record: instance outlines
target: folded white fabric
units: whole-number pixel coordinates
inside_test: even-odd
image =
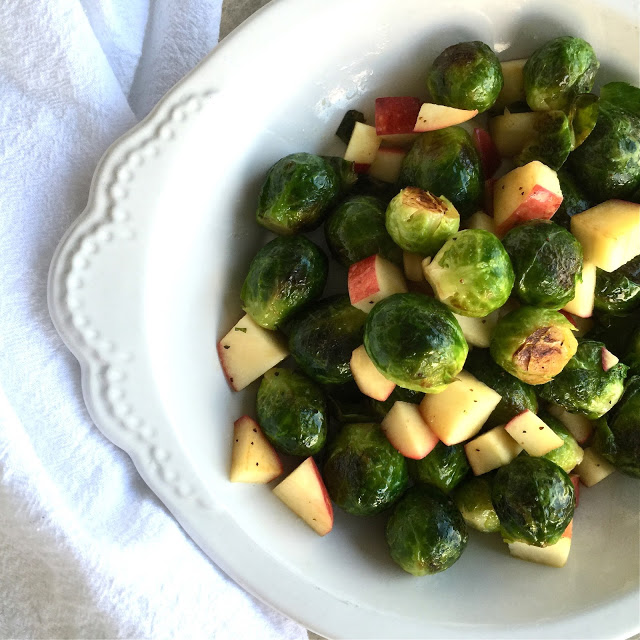
[[[147,113],[160,96],[203,57],[217,40],[222,0],[1,0],[0,11],[0,638],[243,638],[306,639],[306,631],[242,591],[199,551],[142,481],[127,456],[105,439],[89,420],[81,396],[78,365],[59,339],[48,316],[45,283],[52,254],[66,228],[85,206],[92,173],[105,148]]]

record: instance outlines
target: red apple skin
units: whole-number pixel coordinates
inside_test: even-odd
[[[374,294],[380,289],[376,272],[376,254],[353,264],[349,267],[348,274],[348,290],[351,303],[354,304],[365,298]]]
[[[577,507],[579,503],[580,481],[578,474],[569,474],[569,477],[574,487],[575,499],[575,506]]]
[[[325,503],[326,508],[328,513],[330,517],[331,524],[333,525],[334,517],[332,503],[329,496],[324,482],[314,459],[311,457],[309,457],[310,463],[309,463],[317,478],[318,483],[321,489]]]
[[[559,310],[559,311],[573,326],[577,328],[577,325],[574,318],[571,313],[567,312],[563,310]]]
[[[474,128],[472,139],[475,147],[479,155],[485,179],[491,178],[495,173],[501,163],[501,158],[489,133],[484,128]]]
[[[533,219],[539,219],[543,220],[550,219],[555,213],[562,202],[563,198],[540,185],[535,185],[524,202],[503,222],[497,228],[497,233],[501,237],[505,234],[512,228],[517,225]]]
[[[354,163],[354,171],[359,174],[367,174],[371,165],[366,163]]]
[[[221,340],[217,345],[217,351],[222,370],[225,377],[230,387],[233,391],[238,391],[237,387],[234,384],[233,378],[227,370],[226,365],[225,355],[225,351],[222,344]]]
[[[421,101],[413,97],[382,97],[375,100],[375,126],[377,135],[381,135],[404,134],[413,132],[414,127],[421,107]]]
[[[494,187],[496,180],[495,178],[490,178],[484,181],[484,203],[485,211],[488,215],[493,216],[494,208]]]
[[[601,359],[603,371],[607,371],[617,364],[620,360],[604,347],[603,347],[601,351]]]

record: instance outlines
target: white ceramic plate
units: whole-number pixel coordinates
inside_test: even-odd
[[[64,237],[50,271],[49,303],[55,325],[81,364],[85,400],[99,429],[132,456],[140,474],[207,554],[244,587],[307,626],[329,637],[599,638],[629,636],[640,629],[638,598],[639,557],[637,484],[619,474],[583,493],[575,519],[572,555],[565,569],[555,570],[511,559],[497,536],[472,535],[468,550],[451,570],[418,580],[399,570],[387,556],[380,519],[351,519],[338,511],[333,533],[320,539],[271,494],[268,487],[231,484],[227,480],[232,422],[245,411],[252,414],[255,389],[233,395],[226,385],[217,360],[215,343],[241,315],[239,292],[249,261],[266,237],[253,221],[257,194],[267,167],[292,151],[341,152],[332,135],[346,108],[359,107],[370,115],[375,96],[421,94],[429,62],[447,45],[464,40],[483,39],[506,59],[527,55],[540,43],[556,35],[577,34],[592,42],[603,65],[599,80],[624,79],[638,83],[637,5],[622,1],[569,0],[562,3],[485,0],[428,3],[423,0],[279,0],[248,21],[169,94],[142,124],[116,143],[103,158],[94,178],[88,208]]]

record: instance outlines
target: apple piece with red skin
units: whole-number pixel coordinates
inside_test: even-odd
[[[366,174],[370,171],[371,164],[362,163],[358,163],[354,162],[354,171],[359,174]]]
[[[348,272],[348,288],[351,304],[368,314],[375,304],[381,300],[395,293],[407,293],[407,287],[403,274],[397,266],[379,255],[376,254],[351,265]]]
[[[230,478],[230,482],[255,483],[268,483],[280,475],[283,469],[279,456],[258,425],[253,419],[245,415],[235,421],[234,428]]]
[[[490,178],[484,181],[484,205],[485,211],[489,216],[493,216],[494,212],[494,191],[496,179],[494,178]]]
[[[482,128],[476,127],[473,131],[472,139],[475,147],[479,155],[485,179],[489,179],[495,174],[501,163],[501,158],[489,132]]]
[[[412,133],[421,107],[421,102],[418,98],[405,96],[403,97],[384,97],[375,99],[375,128],[378,136]]]
[[[601,358],[602,363],[602,367],[605,372],[607,371],[619,363],[619,359],[613,354],[605,347],[602,347]]]
[[[505,431],[531,456],[542,456],[563,445],[563,440],[542,420],[534,413],[529,410],[525,410],[510,420],[505,426]]]
[[[391,147],[381,146],[378,151],[375,158],[368,171],[369,175],[380,180],[393,184],[397,182],[400,172],[402,161],[406,154],[404,149],[397,147]]]
[[[362,165],[367,165],[367,171],[369,165],[373,162],[377,153],[381,143],[381,139],[377,136],[375,128],[360,122],[356,122],[344,155],[344,159],[355,163],[356,170],[362,169]]]
[[[574,298],[565,305],[562,311],[567,312],[579,318],[592,318],[595,302],[596,274],[596,265],[588,262],[583,262],[581,278],[576,284]],[[577,321],[572,323],[577,327]]]
[[[418,460],[423,458],[431,452],[439,441],[438,437],[432,431],[422,417],[418,405],[397,400],[389,412],[382,421],[381,428],[394,448],[405,457]]]
[[[415,121],[413,131],[419,133],[443,129],[452,126],[460,124],[473,118],[478,114],[478,110],[465,110],[432,103],[424,103],[421,107]]]
[[[574,487],[575,501],[575,506],[577,507],[579,503],[580,481],[579,475],[571,473],[569,477]]]
[[[356,384],[361,392],[365,395],[379,401],[384,402],[393,391],[396,385],[395,383],[385,378],[378,370],[367,354],[363,344],[352,352],[352,356],[350,362],[350,367]]]
[[[560,421],[569,431],[580,445],[584,444],[592,435],[594,428],[592,422],[585,416],[581,414],[575,414],[567,412],[564,408],[554,404],[549,404],[547,407],[547,412]]]
[[[316,532],[322,537],[331,531],[334,519],[332,505],[326,488],[319,471],[313,458],[309,457],[273,489],[273,493]]]

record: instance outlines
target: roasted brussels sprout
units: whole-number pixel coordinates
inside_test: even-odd
[[[491,501],[491,487],[490,480],[485,476],[471,476],[463,481],[455,490],[452,495],[454,501],[461,513],[467,525],[481,532],[486,533],[496,532],[500,530],[500,522]]]
[[[627,364],[627,360],[624,356],[632,342],[632,337],[637,329],[640,325],[640,309],[627,314],[616,315],[609,313],[604,313],[596,309],[593,315],[595,322],[593,326],[584,337],[593,340],[604,342],[610,352],[618,356]]]
[[[570,230],[570,220],[573,215],[580,213],[594,206],[593,202],[589,200],[587,196],[564,166],[557,174],[563,197],[562,203],[556,212],[553,217],[553,222],[569,230]]]
[[[584,452],[573,436],[559,420],[546,413],[542,413],[538,416],[563,440],[563,444],[559,447],[550,451],[542,457],[552,461],[568,473],[582,461]]]
[[[556,311],[531,307],[522,307],[509,313],[499,320],[494,331],[490,347],[491,356],[501,367],[527,384],[538,385],[548,382],[561,372],[577,350],[577,342],[572,332],[573,326],[563,315]]]
[[[415,404],[419,404],[424,397],[424,393],[396,386],[386,401],[381,401],[370,399],[369,404],[374,415],[381,420],[387,415],[397,400],[398,401],[407,402]]]
[[[346,267],[372,255],[379,254],[398,265],[402,264],[402,250],[394,243],[385,226],[385,206],[379,199],[371,196],[351,196],[339,205],[329,216],[325,223],[325,235],[328,247],[339,263]]]
[[[595,127],[599,110],[599,98],[595,94],[589,93],[584,93],[576,96],[571,106],[568,117],[572,128],[574,142],[572,147],[575,149],[583,143]]]
[[[456,487],[467,474],[470,468],[462,444],[448,446],[439,441],[433,450],[425,457],[419,460],[408,460],[409,473],[411,478],[417,483],[433,485],[447,494]]]
[[[576,238],[568,231],[550,221],[542,220],[534,220],[513,228],[504,237],[502,242],[511,260],[515,274],[515,283],[513,292],[524,304],[558,310],[575,297],[575,287],[581,277],[583,261],[582,247]]]
[[[443,245],[446,240],[458,231],[460,221],[460,217],[454,206],[443,196],[437,197],[416,187],[407,187],[391,200],[386,211],[386,228],[394,242],[402,249],[425,256],[432,255]]]
[[[565,113],[558,110],[542,112],[534,119],[532,135],[523,148],[514,158],[516,165],[523,166],[533,161],[539,161],[556,170],[563,165],[574,146],[574,135],[569,119]]]
[[[450,311],[442,304],[425,295],[413,293],[392,295],[376,304],[368,316],[365,327],[364,342],[367,353],[379,371],[386,377],[402,387],[427,393],[436,393],[443,390],[452,381],[462,368],[468,352],[468,346],[458,322]]]
[[[602,352],[605,347],[604,343],[591,340],[581,340],[578,346],[577,351],[561,372],[556,375],[554,379],[539,387],[539,396],[548,401],[556,403],[571,413],[582,413],[592,420],[603,415],[613,407],[621,397],[628,368],[625,364],[619,363],[606,371],[603,368]]]
[[[402,162],[398,183],[400,187],[413,186],[431,192],[444,194],[453,204],[462,218],[468,217],[478,210],[483,200],[484,187],[479,156],[468,133],[463,128],[452,126],[444,129],[428,132],[419,135]]]
[[[496,426],[505,424],[517,415],[528,409],[536,414],[538,410],[538,403],[534,388],[508,373],[494,362],[486,349],[475,349],[470,352],[464,368],[478,379],[501,395],[500,401],[484,425],[483,430],[487,430]]]
[[[406,459],[391,445],[378,424],[372,423],[353,423],[345,425],[330,445],[323,470],[323,477],[330,497],[342,509],[354,515],[370,515],[382,511],[394,502],[406,489],[408,482]]]
[[[556,464],[542,457],[518,456],[507,465],[500,468],[494,478],[491,488],[491,499],[500,523],[500,527],[503,538],[509,543],[517,541],[541,547],[553,544],[559,540],[574,515],[575,500],[574,487],[567,473]]]
[[[321,156],[334,170],[339,179],[340,195],[343,195],[351,189],[358,181],[358,175],[355,170],[355,163],[352,161],[347,161],[340,157],[332,156]]]
[[[289,350],[299,367],[313,380],[322,384],[338,384],[350,381],[352,377],[350,366],[351,353],[362,343],[363,327],[368,315],[351,305],[349,297],[345,295],[338,295],[317,302],[309,308],[302,311],[293,318],[288,327],[289,339]]]
[[[615,105],[636,116],[640,116],[640,88],[634,86],[625,82],[612,82],[603,86],[600,91],[600,95],[601,99]]]
[[[503,87],[503,78],[501,66],[495,53],[485,44],[479,41],[458,43],[444,50],[434,61],[427,79],[427,86],[432,98],[435,103],[461,109],[485,111],[493,105]]]
[[[528,58],[523,70],[524,85],[527,103],[534,110],[568,110],[576,95],[591,92],[599,65],[593,48],[585,41],[579,38],[566,36],[554,39],[541,46]]]
[[[468,540],[468,533],[464,519],[451,499],[433,486],[417,486],[409,489],[396,505],[386,525],[386,537],[392,559],[406,571],[416,576],[431,575],[447,569],[456,562],[466,547]]]
[[[244,310],[261,326],[268,329],[275,329],[284,320],[305,304],[321,295],[326,282],[328,270],[328,262],[324,252],[306,237],[278,237],[260,249],[250,265],[248,274],[244,282],[241,293]]]
[[[369,422],[377,419],[376,415],[372,409],[370,403],[370,398],[362,394],[354,381],[351,381],[343,384],[337,384],[325,385],[324,390],[327,397],[329,410],[332,416],[339,424],[352,423]]]
[[[327,409],[326,400],[322,391],[318,386],[306,377],[289,369],[273,368],[264,375],[258,391],[256,406],[258,421],[265,435],[276,448],[284,453],[299,456],[315,455],[324,446],[327,434]]]
[[[425,276],[439,300],[457,314],[474,317],[483,317],[505,304],[510,295],[514,282],[514,272],[508,255],[501,243],[493,233],[479,229],[469,229],[458,232],[449,239],[435,256],[425,270]]]
[[[640,306],[640,256],[638,256],[613,272],[607,272],[597,268],[596,273],[595,308],[606,313],[617,314],[624,314],[632,311]]]
[[[636,330],[630,337],[627,350],[623,352],[623,362],[629,366],[629,375],[635,376],[640,374],[640,325],[638,325]]]
[[[259,224],[280,235],[292,235],[315,228],[321,223],[327,209],[341,192],[343,185],[332,164],[322,157],[307,153],[295,153],[281,159],[270,168],[261,190],[256,218]]]

